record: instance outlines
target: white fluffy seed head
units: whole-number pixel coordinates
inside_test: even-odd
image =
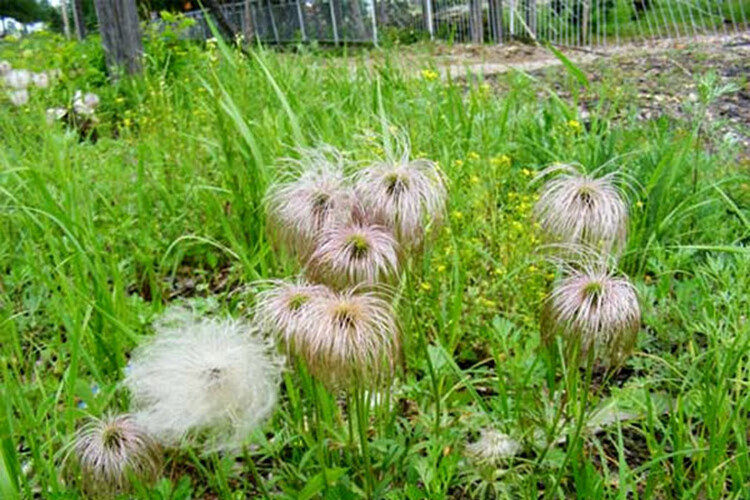
[[[333,388],[347,388],[355,386],[373,387],[389,383],[393,377],[400,354],[400,336],[394,312],[390,303],[374,292],[361,292],[354,289],[343,292],[324,294],[314,297],[305,316],[294,333],[293,354],[303,360],[311,374],[327,386]]]
[[[152,342],[136,350],[131,361],[131,368],[124,382],[131,392],[138,422],[165,445],[174,446],[185,442],[202,446],[205,450],[233,449],[242,445],[252,431],[271,415],[276,404],[283,360],[276,355],[273,346],[257,334],[249,325],[233,320],[197,319],[185,318],[157,325],[157,334]]]
[[[619,365],[631,352],[635,344],[640,327],[641,315],[637,294],[634,287],[627,278],[615,275],[602,264],[588,264],[578,269],[569,268],[566,276],[555,285],[545,305],[542,316],[541,329],[543,339],[549,342],[559,335],[565,340],[567,352],[577,352],[584,357],[593,348],[595,356],[612,365]]]
[[[316,247],[307,264],[307,272],[314,280],[336,287],[353,286],[362,283],[372,284],[389,281],[397,274],[399,266],[399,245],[395,238],[384,226],[374,225],[355,217],[336,222],[321,231]]]
[[[373,215],[374,219],[392,230],[400,243],[406,247],[414,247],[421,243],[428,225],[438,226],[444,218],[445,206],[447,194],[441,171],[434,162],[422,159],[410,161],[407,156],[397,160],[375,163],[358,172],[355,179],[355,189],[363,205]]]
[[[14,70],[10,70],[5,76],[5,84],[9,87],[16,90],[23,90],[27,88],[31,82],[31,74],[28,70],[22,69],[18,69]]]
[[[51,125],[58,121],[62,120],[67,114],[67,109],[63,108],[48,108],[46,111],[46,121],[48,125]]]
[[[32,83],[37,87],[42,89],[46,89],[49,85],[49,79],[48,75],[44,72],[39,72],[41,73],[36,73],[32,74]]]
[[[76,114],[85,117],[92,117],[100,103],[100,99],[98,95],[93,93],[89,93],[83,94],[81,90],[77,90],[74,95],[73,102],[73,108]]]
[[[286,160],[289,171],[281,180],[270,187],[266,195],[266,202],[269,218],[269,225],[273,233],[296,254],[302,259],[306,259],[312,251],[321,231],[333,221],[349,211],[354,199],[352,190],[348,187],[345,176],[343,159],[340,153],[330,148],[323,148],[314,150],[301,150],[301,160]]]
[[[616,184],[616,174],[609,174],[598,177],[584,174],[574,167],[566,165],[558,165],[546,170],[540,175],[557,174],[542,187],[541,195],[534,209],[536,218],[549,239],[555,242],[587,245],[605,253],[618,253],[624,246],[627,234],[628,210],[623,191]]]
[[[12,69],[12,65],[7,60],[3,60],[1,61],[0,62],[0,77],[5,77]]]
[[[107,416],[101,419],[92,418],[89,422],[79,429],[75,437],[72,450],[75,455],[82,474],[84,488],[90,493],[107,497],[126,491],[130,488],[131,480],[153,481],[160,472],[162,460],[159,445],[135,421],[130,415],[125,415]]]
[[[13,105],[18,107],[23,106],[27,104],[29,100],[29,94],[28,90],[24,89],[19,89],[21,90],[16,90],[9,92],[8,97],[10,101]]]
[[[521,449],[520,443],[512,438],[508,435],[493,428],[487,428],[481,430],[479,438],[474,442],[467,445],[465,451],[467,456],[476,463],[480,465],[496,465],[504,460],[511,458],[518,454]]]

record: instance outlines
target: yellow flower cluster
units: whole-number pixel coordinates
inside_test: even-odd
[[[428,81],[432,81],[436,80],[439,76],[439,75],[436,71],[429,69],[425,69],[421,71],[422,78]]]

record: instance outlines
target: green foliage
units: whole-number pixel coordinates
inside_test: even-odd
[[[299,366],[286,372],[280,409],[251,447],[238,457],[170,451],[163,478],[154,485],[138,485],[138,498],[248,497],[265,494],[282,498],[388,498],[696,498],[742,498],[750,482],[747,440],[750,287],[748,174],[698,109],[685,120],[637,121],[614,75],[588,81],[601,102],[587,121],[578,115],[579,74],[554,79],[573,97],[565,98],[541,77],[514,72],[489,81],[442,81],[423,55],[404,71],[395,51],[367,63],[312,54],[243,53],[221,43],[203,46],[180,39],[181,18],[165,16],[167,31],[147,33],[145,75],[109,86],[97,38],[78,45],[47,34],[0,45],[0,58],[37,71],[60,66],[65,77],[48,92],[34,91],[28,107],[18,109],[0,101],[0,318],[3,334],[0,346],[0,493],[29,498],[41,490],[56,498],[76,498],[77,484],[61,467],[70,436],[85,414],[126,409],[128,396],[119,388],[130,350],[150,333],[149,325],[168,304],[187,299],[196,310],[242,315],[254,301],[248,282],[297,273],[296,265],[269,242],[261,199],[279,157],[295,154],[294,146],[331,143],[364,162],[378,158],[386,146],[378,135],[391,124],[409,132],[414,156],[438,160],[449,181],[450,202],[446,225],[436,233],[423,258],[413,259],[398,291],[398,309],[404,335],[404,374],[372,409],[363,393],[344,398],[326,391]],[[538,254],[542,241],[532,217],[538,171],[555,162],[579,162],[590,168],[621,169],[634,179],[630,244],[622,263],[639,289],[644,316],[636,354],[618,374],[574,370],[556,352],[539,349],[539,311],[556,273]],[[101,94],[98,143],[85,140],[62,124],[46,125],[44,109],[67,102],[78,87]],[[500,429],[521,442],[523,452],[495,467],[478,466],[463,455],[464,446],[486,425]],[[722,89],[710,76],[700,80],[707,102]]]

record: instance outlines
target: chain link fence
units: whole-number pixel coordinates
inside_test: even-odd
[[[271,43],[283,43],[315,40],[332,43],[355,42],[378,43],[379,35],[397,37],[407,34],[410,39],[437,39],[463,43],[504,43],[515,39],[545,41],[564,46],[600,46],[667,38],[687,38],[713,34],[731,35],[747,32],[750,0],[254,0],[225,5],[223,9],[228,19],[245,33]],[[190,34],[196,37],[210,37],[211,33],[200,10],[186,14],[197,21]]]

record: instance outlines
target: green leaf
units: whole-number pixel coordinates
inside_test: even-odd
[[[347,469],[343,468],[335,468],[333,469],[327,469],[316,475],[310,479],[304,489],[299,493],[298,500],[308,500],[312,498],[319,497],[327,485],[332,485],[346,473]]]
[[[590,83],[584,72],[579,68],[571,61],[559,50],[547,42],[546,46],[561,62],[564,66],[578,81],[583,86],[588,89],[590,85]]]

